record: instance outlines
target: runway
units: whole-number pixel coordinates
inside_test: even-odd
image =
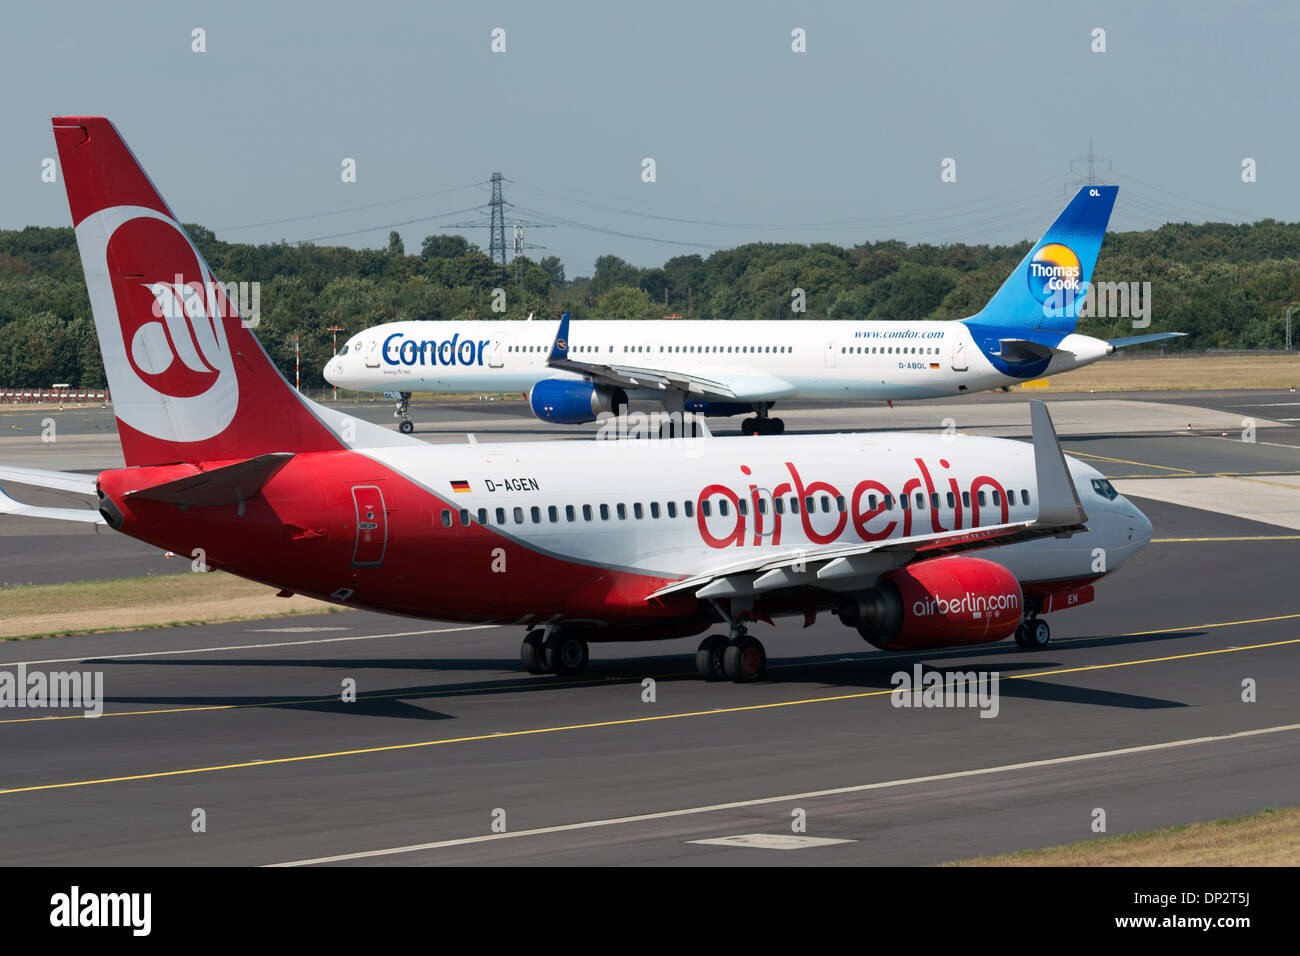
[[[1153,496],[1137,500],[1156,528],[1151,546],[1098,587],[1096,603],[1051,616],[1053,643],[1041,652],[1022,651],[1012,643],[926,654],[877,652],[828,615],[804,631],[793,619],[759,631],[771,658],[771,679],[756,685],[707,684],[693,674],[694,639],[650,645],[594,645],[592,667],[580,678],[528,677],[518,668],[518,629],[468,627],[361,613],[15,643],[0,646],[0,666],[103,671],[105,716],[0,710],[0,832],[6,864],[345,865],[553,864],[923,864],[1088,839],[1096,810],[1104,809],[1109,835],[1296,804],[1300,786],[1300,711],[1292,693],[1300,674],[1300,605],[1293,578],[1300,531],[1249,514],[1255,484],[1287,504],[1300,497],[1295,427],[1263,413],[1288,392],[1058,398],[1051,402],[1065,450]],[[925,670],[997,672],[1001,684],[997,717],[981,718],[977,709],[903,709],[891,705],[891,675],[920,663]],[[56,536],[25,524],[19,537],[0,538],[6,563],[21,539],[21,567],[42,567],[51,580],[87,572],[73,557],[90,540],[108,542],[86,562],[113,564],[125,538]],[[467,422],[480,436],[549,435],[507,406],[481,410],[469,404],[416,411],[422,438],[465,440],[451,430]],[[932,406],[786,413],[789,430],[838,430],[899,412],[900,427],[939,429]],[[1028,435],[1022,396],[981,397],[962,408],[962,430]],[[27,449],[50,468],[91,455],[103,437],[90,414],[68,425],[68,451]],[[812,838],[812,845],[769,850],[777,836]],[[1256,442],[1243,442],[1239,423],[1244,414],[1256,421]],[[1186,482],[1227,482],[1217,497]],[[339,700],[346,679],[356,682],[356,702]],[[1256,701],[1243,703],[1243,681],[1255,681]],[[207,832],[192,830],[196,809],[202,809]],[[797,810],[807,819],[804,833],[791,832]],[[696,843],[738,837],[752,845]]]

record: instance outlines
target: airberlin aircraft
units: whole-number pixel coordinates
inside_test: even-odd
[[[411,392],[526,391],[533,415],[552,424],[581,424],[618,411],[629,399],[656,400],[669,411],[711,416],[753,415],[742,422],[742,433],[781,434],[784,422],[768,414],[774,403],[790,399],[840,402],[941,398],[998,388],[1088,365],[1122,347],[1176,337],[1182,333],[1154,333],[1106,341],[1074,331],[1089,302],[1103,304],[1106,315],[1133,308],[1128,287],[1092,289],[1090,281],[1118,188],[1092,185],[1081,189],[980,313],[960,321],[717,320],[573,321],[565,313],[559,329],[545,321],[408,321],[382,324],[351,337],[324,369],[324,377],[337,387],[393,393],[399,397],[396,415],[403,433],[414,429],[407,407]]]
[[[28,506],[0,493],[0,512],[95,523],[271,587],[345,605],[410,616],[521,627],[523,665],[532,673],[574,674],[586,667],[590,643],[681,638],[718,628],[699,645],[696,667],[707,680],[755,681],[765,673],[766,651],[750,631],[757,623],[831,613],[875,647],[901,649],[982,644],[1013,636],[1024,647],[1046,646],[1050,633],[1043,615],[1093,600],[1095,583],[1149,541],[1151,525],[1099,472],[1062,454],[1045,404],[1030,402],[1033,443],[977,437],[890,434],[719,438],[700,428],[689,437],[434,446],[310,402],[288,385],[225,297],[206,263],[109,121],[91,116],[52,121],[126,464],[94,476],[0,466],[0,480],[97,496],[98,511]]]

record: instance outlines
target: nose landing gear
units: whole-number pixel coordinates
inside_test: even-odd
[[[400,392],[394,415],[395,418],[399,419],[399,431],[404,434],[411,434],[414,430],[414,425],[408,415],[409,401],[411,396],[411,392]]]

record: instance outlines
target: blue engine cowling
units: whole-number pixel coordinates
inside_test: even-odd
[[[752,413],[754,409],[753,403],[702,401],[704,402],[687,401],[684,405],[684,411],[692,413],[712,417],[724,417]],[[768,403],[769,407],[773,403]]]
[[[579,424],[595,421],[601,413],[617,414],[627,403],[627,395],[623,390],[615,387],[594,385],[588,382],[554,379],[547,379],[536,382],[529,393],[529,405],[534,415],[544,421],[556,424]]]

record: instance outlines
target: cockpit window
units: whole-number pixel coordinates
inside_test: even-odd
[[[1097,494],[1109,500],[1115,500],[1119,494],[1113,487],[1108,479],[1101,479],[1093,479],[1091,483],[1094,490]]]
[[[347,354],[349,350],[349,347],[346,343],[338,353],[339,356],[343,356]]]

